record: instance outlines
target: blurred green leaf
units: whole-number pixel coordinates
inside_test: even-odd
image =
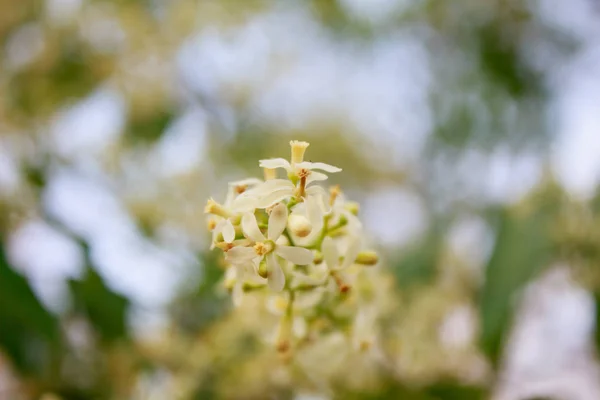
[[[55,351],[59,348],[61,340],[58,321],[40,302],[31,288],[28,281],[11,267],[6,257],[3,245],[0,242],[0,347],[13,362],[16,368],[26,374],[40,377],[47,373]]]
[[[75,310],[82,313],[86,316],[105,342],[109,342],[128,337],[126,321],[127,312],[129,308],[129,300],[124,296],[115,292],[107,286],[100,275],[88,264],[86,268],[85,275],[82,280],[69,280],[69,286],[73,297]]]
[[[221,296],[217,292],[218,282],[222,279],[224,271],[218,264],[219,258],[218,253],[213,251],[201,255],[201,261],[203,274],[200,283],[194,291],[185,294],[175,300],[171,307],[171,312],[176,324],[186,332],[193,335],[197,334],[210,325],[210,323],[225,313],[230,304],[230,298]]]
[[[56,109],[73,101],[84,97],[90,93],[99,82],[107,76],[111,69],[110,62],[93,54],[86,46],[66,34],[56,45],[59,47],[59,52],[54,58],[43,60],[36,64],[18,71],[8,81],[8,94],[7,99],[12,111],[23,118],[41,117],[54,113]]]
[[[173,111],[168,109],[160,109],[150,113],[146,113],[136,116],[132,116],[125,131],[126,139],[133,144],[138,142],[147,143],[151,143],[159,139],[164,133],[170,122],[171,123],[175,116]]]
[[[551,258],[551,243],[548,233],[550,221],[552,214],[546,207],[542,207],[532,212],[526,213],[517,213],[512,210],[503,209],[499,211],[498,221],[499,225],[497,237],[490,260],[485,271],[485,281],[480,294],[479,309],[482,327],[481,338],[481,345],[484,352],[491,360],[493,364],[497,365],[504,342],[512,321],[516,297],[523,288],[541,269]]]
[[[426,400],[481,400],[489,398],[489,394],[483,388],[465,385],[454,381],[441,381],[424,388],[410,388],[392,377],[388,377],[383,384],[379,385],[379,390],[375,391],[356,391],[358,392],[347,391],[342,388],[338,391],[335,398],[344,399],[366,400],[387,399]]]
[[[426,392],[435,399],[444,400],[481,400],[489,398],[489,393],[481,387],[470,386],[455,382],[439,382],[427,388]]]
[[[518,33],[518,28],[517,24],[521,21],[512,21],[508,22],[503,20],[501,21],[495,21],[483,27],[479,32],[480,40],[479,52],[481,65],[483,70],[488,76],[491,81],[506,89],[508,93],[517,98],[537,93],[541,89],[540,78],[531,69],[527,68],[520,58],[517,47],[520,42],[516,36]]]
[[[399,261],[393,265],[393,272],[400,290],[408,290],[414,286],[430,282],[435,276],[440,249],[441,237],[437,231],[432,230],[428,235],[403,252]]]

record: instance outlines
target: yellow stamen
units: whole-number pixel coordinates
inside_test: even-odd
[[[229,251],[230,250],[234,247],[234,243],[220,242],[215,244],[215,247],[219,248],[225,252]]]
[[[305,178],[309,176],[311,171],[308,169],[304,168],[300,168],[297,172],[297,176],[300,178]]]
[[[236,194],[241,194],[245,192],[247,190],[248,186],[249,185],[238,185],[234,187],[234,190]]]
[[[329,202],[332,207],[334,203],[338,196],[342,193],[341,189],[339,185],[335,185],[331,187],[330,186],[329,192],[330,190],[330,198]]]
[[[347,293],[351,288],[348,284],[344,282],[342,278],[336,273],[332,273],[332,277],[333,277],[335,282],[338,286],[341,293]]]
[[[207,222],[207,229],[210,231],[214,230],[217,224],[217,223],[214,218],[210,218]]]
[[[270,253],[274,248],[273,242],[269,241],[265,242],[256,242],[253,248],[258,256],[263,256],[266,254]]]

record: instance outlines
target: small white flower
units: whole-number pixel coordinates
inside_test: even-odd
[[[363,351],[370,349],[376,341],[376,323],[377,315],[373,306],[368,307],[364,307],[359,310],[355,318],[352,331],[352,344],[355,349]]]
[[[347,223],[348,231],[355,235],[360,235],[363,227],[358,217],[346,208],[347,203],[344,194],[337,195],[332,207],[332,212],[333,216],[331,220],[334,224],[338,219],[343,217],[348,221]]]
[[[342,169],[325,163],[317,162],[307,162],[291,163],[285,159],[281,158],[269,159],[259,160],[259,166],[265,168],[274,169],[281,168],[285,169],[288,173],[298,177],[306,176],[306,184],[316,181],[323,181],[327,179],[327,175],[316,171],[317,170],[321,170],[330,173],[336,173],[342,171]]]
[[[262,278],[255,272],[258,267],[256,260],[252,260],[250,263],[233,265],[229,270],[235,271],[235,283],[232,290],[232,299],[234,306],[238,307],[242,304],[244,295],[243,285],[246,283],[256,286],[266,284],[266,280]]]
[[[212,242],[211,249],[214,248],[219,235],[222,234],[223,240],[227,243],[232,243],[235,238],[235,228],[232,220],[236,219],[239,224],[239,219],[232,208],[233,203],[236,197],[250,188],[262,183],[263,181],[257,178],[248,178],[246,179],[228,183],[228,192],[223,206],[211,200],[207,203],[206,212],[213,214],[214,223],[216,222],[212,231]]]
[[[303,286],[320,286],[324,284],[326,280],[329,276],[329,270],[327,266],[323,263],[317,265],[312,265],[307,274],[302,273],[298,272],[292,272],[293,279],[292,288],[297,288]]]
[[[274,179],[265,182],[251,190],[248,191],[238,197],[233,204],[234,209],[248,211],[257,208],[262,209],[297,195],[297,187],[291,181],[283,179]],[[312,225],[313,230],[318,230],[322,227],[324,215],[330,211],[330,208],[326,201],[327,194],[323,188],[319,186],[314,185],[305,187],[302,199],[305,205],[300,204],[295,207],[302,206],[299,210],[304,210],[304,213]]]
[[[213,230],[212,235],[212,245],[211,250],[217,241],[219,234],[222,234],[223,240],[227,243],[232,243],[235,238],[235,229],[229,217],[228,219],[223,219],[219,221]]]
[[[333,239],[328,236],[323,240],[322,249],[324,260],[330,271],[341,271],[346,269],[353,264],[360,250],[360,238],[356,236],[349,237],[346,250],[343,254],[343,259],[340,264],[340,254],[337,246]]]
[[[226,257],[227,261],[233,264],[243,264],[255,259],[259,262],[266,256],[268,273],[268,283],[271,289],[277,291],[281,291],[285,285],[285,275],[276,256],[277,255],[295,264],[302,265],[306,265],[311,263],[313,259],[313,255],[311,251],[305,248],[275,244],[285,229],[287,222],[288,213],[285,204],[281,203],[273,208],[269,217],[267,237],[265,237],[259,228],[254,214],[249,212],[244,214],[242,218],[242,229],[246,237],[256,243],[253,247],[235,247],[228,251]]]
[[[247,191],[264,182],[262,180],[257,178],[252,177],[241,180],[233,181],[228,183],[228,190],[226,198],[224,205],[226,208],[231,209],[235,198]]]

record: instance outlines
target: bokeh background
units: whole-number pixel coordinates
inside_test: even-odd
[[[599,399],[597,303],[600,298],[600,199],[597,188],[600,177],[600,3],[594,0],[455,0],[318,0],[296,1],[238,0],[0,0],[0,399],[328,399],[332,398],[473,399]],[[381,347],[386,363],[357,358],[342,365],[321,364],[327,385],[290,370],[260,338],[261,315],[236,311],[219,283],[223,273],[217,255],[210,252],[203,207],[207,197],[224,198],[227,181],[261,175],[257,159],[287,155],[289,139],[309,140],[308,158],[344,168],[331,180],[362,205],[360,215],[381,258],[382,294]],[[324,350],[317,347],[307,357],[317,359]]]

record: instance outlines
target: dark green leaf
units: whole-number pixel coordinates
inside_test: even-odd
[[[455,382],[439,382],[427,388],[426,392],[431,395],[434,399],[445,400],[481,400],[489,398],[489,393],[481,387],[469,386]]]
[[[125,131],[127,140],[133,144],[138,142],[147,143],[151,143],[157,140],[162,136],[169,124],[174,119],[174,113],[170,110],[160,109],[150,113],[145,113],[141,115],[134,115],[129,122],[129,124]]]
[[[55,351],[60,345],[60,333],[58,321],[51,313],[46,310],[35,295],[27,280],[13,269],[6,258],[3,246],[0,243],[0,346],[21,372],[38,376],[47,373]]]
[[[416,285],[428,283],[435,276],[440,246],[440,238],[437,233],[431,232],[430,234],[404,252],[400,260],[393,267],[393,271],[399,286],[401,290],[406,290]]]
[[[541,207],[534,212],[518,214],[510,210],[501,210],[499,214],[499,227],[497,237],[493,251],[485,272],[485,280],[480,297],[479,308],[482,326],[481,339],[482,349],[496,366],[500,355],[502,347],[512,321],[516,297],[527,283],[532,279],[549,260],[551,252],[551,244],[548,234],[551,212],[545,207]]]
[[[128,333],[126,323],[126,317],[129,306],[129,302],[127,298],[109,288],[98,273],[88,265],[84,278],[80,281],[76,280],[70,280],[69,285],[73,298],[76,311],[83,313],[98,332],[100,336],[104,341],[109,342],[128,337]]]
[[[171,312],[175,321],[184,331],[194,335],[199,333],[218,317],[224,314],[230,304],[230,299],[227,297],[219,296],[217,290],[217,284],[221,279],[223,275],[223,270],[218,264],[218,257],[217,252],[208,252],[201,256],[202,268],[203,274],[199,286],[191,292],[185,294],[177,299],[171,307]]]

